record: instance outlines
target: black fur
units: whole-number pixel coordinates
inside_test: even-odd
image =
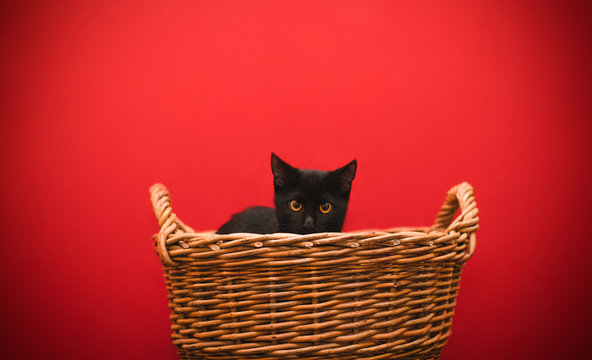
[[[268,207],[251,207],[235,215],[216,232],[220,234],[224,234],[241,232],[265,234],[279,232],[301,234],[324,232],[340,232],[343,226],[348,206],[351,187],[357,168],[357,163],[355,159],[343,167],[333,171],[298,169],[291,166],[272,153],[271,158],[271,165],[274,176],[275,209]],[[331,211],[325,214],[321,212],[319,207],[326,202],[331,203]],[[290,206],[291,200],[295,200],[302,204],[302,208],[298,211],[293,211]]]
[[[250,207],[239,213],[232,215],[231,219],[220,228],[217,232],[219,234],[226,234],[240,232],[245,232],[263,234],[273,233],[277,232],[278,226],[276,214],[274,209],[270,207],[254,206],[255,207]]]

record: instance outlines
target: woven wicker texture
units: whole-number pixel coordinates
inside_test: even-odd
[[[346,233],[324,233],[304,235],[284,234],[229,234],[197,233],[178,219],[172,211],[169,193],[163,185],[156,184],[150,188],[152,204],[161,229],[154,237],[154,245],[163,265],[171,310],[172,338],[182,359],[373,359],[437,359],[449,336],[462,267],[474,253],[479,219],[472,186],[463,182],[450,190],[433,226],[422,228],[404,228]],[[460,207],[460,215],[452,220]]]

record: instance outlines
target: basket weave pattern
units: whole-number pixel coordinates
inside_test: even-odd
[[[182,359],[355,359],[437,359],[449,336],[462,267],[474,252],[479,219],[472,186],[463,182],[450,190],[433,226],[422,228],[406,228],[346,233],[324,233],[304,235],[284,234],[229,234],[197,233],[178,219],[172,211],[168,191],[162,184],[155,184],[150,190],[153,207],[161,230],[154,237],[155,249],[163,265],[171,310],[172,338]],[[452,221],[460,206],[461,214]]]

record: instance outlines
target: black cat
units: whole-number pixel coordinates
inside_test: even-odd
[[[274,176],[275,208],[257,206],[248,208],[241,212],[233,215],[216,233],[225,234],[242,232],[249,233],[267,234],[276,232],[302,234],[325,232],[340,232],[343,226],[349,201],[351,186],[358,165],[355,159],[343,167],[333,171],[298,169],[291,166],[272,153],[271,158],[271,165]]]

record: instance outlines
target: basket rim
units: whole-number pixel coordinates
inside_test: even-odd
[[[234,247],[245,246],[258,250],[275,246],[290,246],[296,248],[321,248],[325,246],[332,246],[356,248],[371,245],[395,246],[414,243],[422,245],[438,242],[450,242],[467,241],[466,251],[456,258],[463,263],[473,256],[476,246],[475,232],[479,227],[478,209],[474,197],[473,187],[467,181],[450,188],[433,225],[429,227],[422,226],[412,227],[395,227],[383,229],[367,229],[342,232],[328,232],[308,234],[277,233],[271,234],[238,233],[226,234],[216,234],[214,230],[196,231],[182,222],[172,211],[169,192],[165,186],[159,183],[154,184],[150,189],[151,198],[153,209],[159,224],[159,233],[153,236],[155,250],[159,256],[163,265],[173,267],[181,265],[170,256],[188,253],[193,249],[207,247],[209,251],[216,252]],[[454,216],[460,208],[460,214],[453,220]],[[387,239],[392,243],[386,244]]]

